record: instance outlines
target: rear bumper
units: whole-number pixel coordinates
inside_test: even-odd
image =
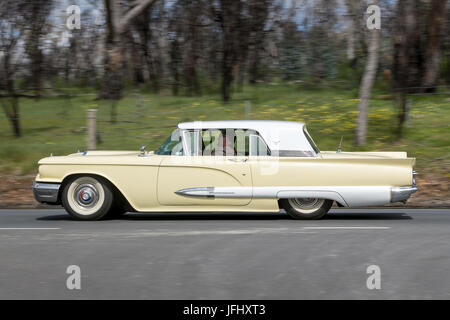
[[[34,181],[32,187],[33,193],[36,200],[41,203],[57,204],[58,202],[58,196],[60,185],[61,184],[55,183],[43,183]]]
[[[400,187],[392,188],[391,193],[391,201],[392,203],[397,202],[406,202],[412,194],[416,192],[419,189],[415,186],[410,186],[412,187]]]
[[[412,194],[418,191],[415,180],[415,176],[417,175],[417,171],[413,171],[413,183],[411,187],[395,187],[391,189],[391,201],[392,203],[397,202],[406,202]]]

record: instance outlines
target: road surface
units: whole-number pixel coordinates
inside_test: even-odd
[[[184,213],[128,214],[117,220],[90,222],[72,221],[63,210],[0,210],[0,299],[276,299],[450,299],[450,209],[332,209],[326,219],[318,221],[304,221],[292,220],[284,213]],[[80,267],[80,290],[67,288],[67,279],[76,273],[65,273],[71,264]],[[372,265],[379,267],[381,289],[367,289],[367,279],[378,274],[367,273],[367,268]],[[372,277],[369,282],[373,286],[376,280]]]

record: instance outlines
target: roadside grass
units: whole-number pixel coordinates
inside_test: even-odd
[[[68,98],[45,98],[38,100],[20,99],[20,109],[23,137],[18,139],[13,137],[10,124],[2,112],[0,116],[0,172],[13,172],[20,174],[36,172],[38,159],[50,155],[63,155],[86,149],[86,109],[98,108],[99,150],[129,149],[136,150],[144,143],[149,151],[157,148],[179,122],[202,120],[245,120],[245,100],[251,101],[251,119],[297,121],[306,123],[310,132],[321,150],[336,150],[340,140],[343,135],[343,151],[407,151],[409,156],[416,157],[418,170],[424,170],[449,176],[450,160],[450,96],[442,94],[410,97],[411,109],[402,139],[396,140],[397,103],[388,93],[375,90],[370,103],[369,113],[368,144],[361,148],[355,147],[354,142],[358,100],[357,90],[329,89],[303,89],[297,84],[260,84],[254,87],[246,85],[242,92],[234,92],[232,101],[227,104],[222,103],[219,95],[204,95],[200,97],[171,96],[168,91],[157,95],[143,92],[126,92],[123,99],[117,103],[117,123],[110,123],[111,101],[95,100],[95,93]]]

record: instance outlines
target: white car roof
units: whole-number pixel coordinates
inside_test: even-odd
[[[178,128],[187,130],[190,129],[194,130],[197,129],[249,129],[257,131],[266,142],[271,151],[296,152],[301,152],[309,154],[315,154],[315,151],[307,139],[303,131],[304,123],[288,121],[258,120],[227,120],[225,121],[204,121],[186,122],[178,124]]]
[[[304,123],[288,121],[261,120],[225,120],[223,121],[204,121],[186,122],[178,124],[178,128],[183,129],[226,129],[230,128],[241,129],[252,129],[257,131],[271,129],[278,127],[303,129]]]

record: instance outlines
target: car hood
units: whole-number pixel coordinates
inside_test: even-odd
[[[86,151],[84,155],[84,152],[80,152],[67,155],[69,156],[118,156],[131,155],[135,155],[139,154],[139,151],[115,150],[111,150],[101,151],[94,150],[90,151]]]
[[[39,161],[39,165],[46,164],[109,164],[115,164],[134,163],[138,157],[141,151],[122,151],[113,150],[109,151],[94,151],[80,152],[71,154],[64,156],[52,156],[44,158]],[[153,152],[149,152],[148,156],[154,157]]]

